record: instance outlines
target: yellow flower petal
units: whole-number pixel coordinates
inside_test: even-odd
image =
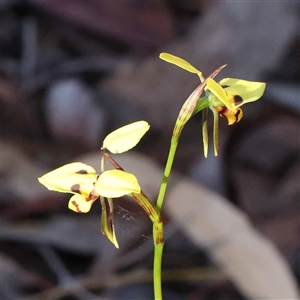
[[[133,193],[140,193],[141,189],[138,182],[136,177],[132,174],[124,171],[118,170],[110,170],[102,173],[99,177],[95,185],[96,192],[105,197],[111,198],[115,198],[119,197]]]
[[[238,107],[246,103],[255,101],[259,99],[263,94],[266,86],[266,83],[262,82],[256,82],[239,79],[231,78],[224,78],[218,83],[222,86],[223,86],[228,96],[232,96],[233,98],[232,103],[233,101],[235,107]]]
[[[95,169],[85,164],[77,162],[65,165],[46,174],[39,178],[38,177],[39,182],[45,186],[50,190],[66,193],[76,193],[80,194],[85,197],[88,197],[90,193],[94,188],[94,183],[97,179],[97,175]]]
[[[158,56],[163,60],[164,60],[181,68],[189,72],[196,74],[202,74],[201,71],[200,71],[194,67],[189,63],[183,59],[181,58],[168,53],[162,53]]]
[[[86,213],[90,211],[91,207],[95,200],[88,200],[87,202],[86,198],[78,194],[74,194],[70,199],[68,204],[68,208],[73,211],[79,213]]]
[[[121,153],[127,151],[132,148],[138,143],[145,133],[149,130],[150,126],[146,121],[138,121],[122,127],[116,130],[111,133],[104,139],[102,147],[108,150],[113,153]]]
[[[235,107],[233,105],[228,99],[225,91],[220,84],[219,84],[214,80],[212,78],[208,78],[207,81],[207,87],[210,91],[212,93],[224,104],[227,108],[232,109]],[[214,106],[220,106],[213,103],[211,104]]]

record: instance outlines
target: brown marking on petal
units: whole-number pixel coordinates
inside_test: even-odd
[[[216,109],[219,115],[223,117],[228,111],[228,110],[226,106],[221,106],[223,107],[216,107]]]
[[[241,111],[242,110],[238,109],[234,116],[235,116],[235,120],[236,118],[235,123],[239,122],[238,121],[238,118]]]
[[[98,192],[97,194],[94,188],[90,193],[87,199],[87,200],[91,200],[95,201],[99,196]]]
[[[71,203],[75,206],[76,210],[77,213],[81,213],[82,212],[79,208],[79,206],[74,199],[73,201],[72,199]]]
[[[78,184],[73,184],[75,185],[71,186],[71,191],[75,193],[81,194],[80,187],[80,185]]]
[[[222,85],[220,86],[224,89],[230,87],[227,85]]]
[[[239,95],[234,95],[233,98],[235,105],[238,105],[243,102],[243,98]]]
[[[114,223],[113,216],[113,215],[110,211],[108,214],[108,222],[112,232],[113,232]]]
[[[77,171],[76,174],[87,174],[89,173],[85,170],[84,169]]]

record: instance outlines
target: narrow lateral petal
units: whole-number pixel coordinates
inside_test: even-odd
[[[202,74],[201,71],[200,71],[194,67],[189,63],[183,59],[174,55],[167,53],[161,53],[159,56],[161,59],[177,66],[189,72],[196,74]]]
[[[86,198],[80,195],[76,194],[71,197],[68,204],[68,208],[73,211],[79,213],[86,213],[90,211],[91,207],[95,200],[91,200],[87,201]]]
[[[105,197],[111,198],[115,198],[130,194],[131,193],[140,193],[141,191],[137,178],[132,174],[124,171],[118,170],[109,170],[102,173],[99,177],[95,185],[96,192]]]
[[[106,235],[109,240],[113,243],[116,248],[120,248],[118,242],[116,238],[114,223],[114,212],[113,203],[112,199],[108,199],[108,206],[106,206],[106,201],[104,197],[100,197],[102,210],[101,215],[101,232],[105,235]]]
[[[72,163],[63,166],[46,174],[39,178],[38,177],[39,182],[45,186],[50,190],[67,193],[76,193],[88,196],[90,192],[94,187],[93,185],[97,178],[97,175],[95,169],[85,164],[81,163]]]
[[[216,110],[213,110],[213,119],[214,117],[213,124],[213,132],[214,150],[214,155],[217,156],[218,156],[219,142],[219,116]]]
[[[208,112],[208,108],[204,108],[206,109],[202,110],[202,131],[203,141],[204,153],[204,157],[207,158],[208,152],[208,129],[207,122]]]
[[[145,133],[149,130],[150,126],[146,121],[138,121],[122,127],[118,129],[107,135],[103,142],[103,148],[107,149],[111,152],[116,154],[117,153],[121,153],[129,150],[134,147],[138,143]]]

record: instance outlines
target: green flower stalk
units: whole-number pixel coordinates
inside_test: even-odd
[[[159,56],[164,60],[177,65],[184,69],[197,74],[202,82],[200,83],[187,99],[184,103],[180,111],[174,126],[169,153],[158,197],[156,205],[157,210],[160,212],[162,208],[162,205],[166,190],[168,181],[171,171],[177,148],[181,133],[185,125],[191,117],[195,114],[195,109],[198,112],[209,107],[209,102],[207,98],[202,99],[200,98],[206,87],[207,80],[215,77],[226,65],[221,66],[208,76],[207,79],[204,78],[201,72],[184,60],[173,55],[165,53],[163,53]]]
[[[239,122],[243,115],[240,106],[246,103],[258,100],[263,94],[265,87],[265,83],[257,82],[252,82],[239,79],[234,79],[226,78],[217,83],[213,79],[226,65],[221,66],[205,79],[202,72],[183,59],[168,53],[161,53],[160,58],[185,70],[192,73],[197,74],[201,82],[188,98],[183,105],[176,120],[171,140],[170,148],[162,180],[156,204],[156,207],[159,213],[161,212],[168,182],[175,156],[181,133],[185,125],[192,116],[201,111],[202,111],[202,131],[204,152],[204,156],[207,157],[208,151],[208,137],[207,122],[208,108],[212,109],[214,120],[213,132],[214,148],[214,154],[218,156],[219,139],[218,135],[219,119],[219,115],[226,117],[229,125]],[[154,268],[161,268],[163,248],[155,248],[154,257]],[[200,98],[204,91],[206,95]],[[159,273],[158,269],[155,273]]]
[[[142,207],[149,217],[153,223],[153,231],[154,253],[157,253],[154,257],[153,271],[153,275],[154,295],[156,300],[162,299],[162,292],[161,269],[162,255],[164,243],[164,229],[162,220],[160,214],[152,203],[145,195],[141,190],[139,193],[131,193],[131,197]],[[117,170],[123,170],[121,166],[103,149],[102,150],[103,157],[107,158],[115,168]]]

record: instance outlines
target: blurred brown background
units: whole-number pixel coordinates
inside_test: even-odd
[[[256,232],[269,240],[271,247],[286,266],[287,280],[286,291],[291,291],[300,280],[299,205],[300,188],[299,125],[300,103],[299,80],[299,2],[269,1],[228,1],[114,0],[110,1],[72,0],[66,1],[0,0],[0,36],[1,182],[1,299],[102,299],[152,299],[152,255],[151,224],[143,211],[128,199],[116,199],[116,227],[121,249],[117,250],[100,232],[100,206],[96,203],[88,215],[77,215],[67,209],[68,195],[50,192],[38,183],[37,178],[52,169],[73,161],[86,161],[95,166],[100,163],[99,149],[106,134],[120,126],[143,118],[151,124],[151,129],[130,156],[124,156],[124,164],[136,169],[150,198],[154,201],[166,159],[173,125],[182,104],[199,82],[197,77],[158,59],[159,52],[168,52],[186,59],[206,75],[221,65],[229,64],[217,78],[232,77],[267,82],[266,94],[258,102],[244,107],[244,117],[238,125],[228,126],[223,118],[220,123],[221,152],[217,158],[213,156],[212,145],[207,161],[203,157],[200,116],[196,115],[184,129],[174,167],[175,173],[172,178],[169,203],[164,213],[166,228],[166,243],[164,261],[164,299],[217,300],[261,299],[264,283],[259,287],[245,288],[223,264],[225,249],[219,261],[206,241],[210,238],[211,227],[199,229],[207,232],[207,240],[198,239],[185,226],[176,213],[184,210],[204,212],[207,207],[190,207],[187,198],[174,191],[181,182],[190,182],[199,192],[199,199],[210,199],[212,215],[205,214],[210,221],[214,216],[213,190],[224,197],[217,200],[232,213],[250,221]],[[230,216],[220,215],[215,222],[221,228],[231,220]],[[270,279],[269,291],[274,285],[274,299],[292,299],[276,295],[278,286]],[[227,264],[247,265],[247,261],[233,262]],[[263,261],[264,254],[255,248]]]

